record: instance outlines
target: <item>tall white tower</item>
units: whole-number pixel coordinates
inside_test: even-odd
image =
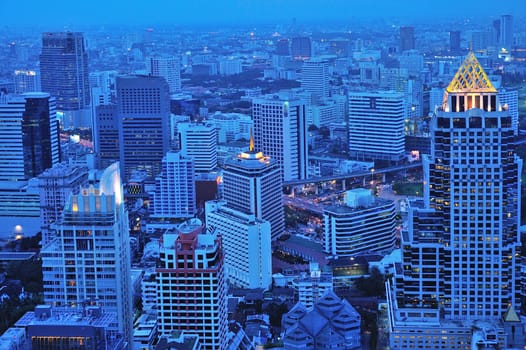
[[[196,172],[209,172],[213,170],[217,167],[217,129],[211,124],[185,123],[178,123],[177,127],[179,138],[179,144],[183,155],[193,158]]]
[[[329,68],[328,61],[318,58],[312,58],[303,62],[301,77],[301,87],[313,95],[313,101],[319,101],[329,97]]]
[[[118,163],[114,163],[104,171],[98,187],[91,186],[82,190],[80,194],[71,196],[63,211],[61,219],[53,226],[56,231],[56,238],[41,248],[44,286],[44,299],[46,303],[58,306],[80,306],[84,303],[102,305],[104,309],[117,314],[119,332],[123,332],[130,345],[132,337],[132,296],[130,276],[130,251],[128,217],[124,204]]]
[[[253,99],[253,110],[254,130],[255,148],[271,158],[276,160],[281,167],[282,177],[283,181],[287,181],[307,178],[308,157],[306,107],[305,101],[281,95],[265,95],[267,96]]]

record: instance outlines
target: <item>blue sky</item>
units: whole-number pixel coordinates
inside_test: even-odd
[[[251,23],[262,23],[290,22],[294,17],[299,21],[310,21],[341,20],[372,17],[433,18],[481,16],[495,16],[508,13],[526,16],[526,0],[503,0],[499,1],[475,0],[349,0],[140,0],[14,0],[0,0],[0,25],[20,26],[35,25],[53,26],[120,23],[139,24],[178,24]]]

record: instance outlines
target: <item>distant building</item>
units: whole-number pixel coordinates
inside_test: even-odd
[[[514,44],[513,33],[514,35],[513,26],[513,15],[503,15],[500,19],[500,38],[499,42],[501,48],[505,48],[509,51],[511,50]]]
[[[271,229],[269,221],[257,219],[254,214],[247,214],[228,207],[225,202],[209,201],[206,205],[206,224],[208,228],[217,230],[221,235],[225,257],[224,259],[226,275],[230,284],[242,288],[254,289],[258,288],[267,289],[272,283],[272,261],[271,238]]]
[[[461,35],[460,31],[450,31],[449,34],[449,49],[451,53],[456,54],[460,53],[461,49]]]
[[[415,42],[414,27],[404,26],[406,27],[400,27],[400,42],[399,44],[400,52],[411,50],[415,49]]]
[[[388,252],[394,248],[395,239],[396,213],[394,202],[373,196],[369,190],[363,189],[356,189],[345,192],[345,205],[325,207],[324,212],[325,229],[324,244],[324,250],[334,256],[352,256],[362,252]]]
[[[168,151],[163,159],[161,173],[155,178],[156,184],[151,207],[153,208],[151,216],[156,217],[169,219],[170,218],[190,218],[194,216],[196,211],[195,206],[196,202],[195,179],[194,163],[193,159],[185,156],[180,152]]]
[[[94,146],[99,168],[105,168],[117,161],[119,161],[120,155],[119,124],[119,120],[117,112],[117,105],[112,104],[108,105],[100,105],[95,108],[95,112],[93,129],[94,141]]]
[[[104,170],[97,187],[83,188],[80,194],[71,196],[63,211],[62,216],[52,227],[56,232],[56,238],[41,248],[44,286],[44,299],[46,303],[56,306],[74,307],[84,302],[92,302],[117,315],[117,329],[124,334],[126,341],[131,344],[132,336],[132,296],[130,276],[130,251],[128,215],[123,201],[118,162]]]
[[[195,172],[204,173],[212,171],[217,167],[217,132],[214,126],[209,123],[204,124],[196,123],[178,123],[177,126],[178,136],[181,153],[186,156],[194,159]]]
[[[304,101],[299,99],[276,95],[267,95],[259,98],[254,98],[252,104],[252,109],[254,124],[254,136],[256,148],[277,161],[281,168],[282,176],[283,181],[287,181],[307,178],[308,154],[307,138],[306,105]]]
[[[298,60],[304,60],[309,59],[312,55],[312,45],[310,37],[294,37],[292,39],[290,51],[293,59]]]
[[[36,92],[41,91],[40,84],[40,80],[39,73],[34,70],[15,70],[14,75],[14,94],[20,94],[30,92]]]
[[[301,77],[301,87],[308,92],[312,94],[314,101],[319,101],[329,97],[330,92],[329,85],[329,68],[328,61],[317,58],[312,58],[303,62]]]
[[[67,349],[90,350],[124,350],[129,349],[129,344],[121,332],[116,331],[111,327],[116,321],[116,314],[108,311],[101,306],[82,305],[72,308],[56,307],[49,305],[37,305],[34,311],[27,312],[16,322],[15,326],[25,330],[28,341],[28,348],[34,350],[48,349],[53,350]]]
[[[77,32],[46,32],[42,34],[42,49],[40,57],[41,88],[43,92],[49,93],[56,98],[57,104],[57,109],[65,114],[62,121],[65,127],[91,127],[91,119],[89,116],[90,95],[87,51],[85,46],[83,33]]]
[[[298,302],[305,306],[307,310],[312,310],[315,303],[329,291],[333,291],[333,278],[332,273],[321,272],[318,263],[310,262],[310,273],[302,273],[293,283],[294,288],[297,290]]]
[[[47,93],[34,92],[21,95],[0,95],[0,122],[2,126],[0,130],[0,147],[2,154],[0,161],[0,181],[14,181],[27,180],[37,176],[60,161],[59,138],[55,99]]]
[[[193,219],[181,224],[175,231],[167,231],[163,236],[160,249],[160,265],[156,268],[158,287],[158,320],[160,336],[169,336],[174,331],[182,331],[199,335],[199,340],[204,350],[224,349],[227,331],[226,286],[223,256],[220,239],[216,230],[207,231],[198,219]]]
[[[403,93],[387,92],[349,92],[349,155],[351,159],[358,160],[377,160],[400,161],[404,156],[404,124],[407,114],[406,102]]]
[[[290,54],[290,43],[289,39],[285,38],[280,38],[276,43],[276,55],[281,56],[289,56]]]
[[[181,92],[181,73],[180,75],[181,68],[180,59],[177,57],[149,57],[146,63],[149,74],[153,76],[159,77],[163,77],[168,84],[170,94],[175,94]]]
[[[334,292],[329,291],[318,300],[310,311],[301,303],[297,303],[291,310],[282,317],[282,329],[284,329],[283,340],[283,345],[285,349],[310,349],[361,349],[361,339],[360,332],[361,318],[359,313],[345,300],[340,299]]]
[[[144,171],[151,177],[155,176],[160,172],[162,159],[170,147],[169,108],[169,88],[164,78],[151,76],[119,76],[117,80],[117,109],[119,137],[120,157],[121,167],[124,179],[128,180],[133,171],[138,170]]]
[[[218,73],[225,76],[238,74],[242,73],[242,60],[237,58],[229,57],[228,58],[224,58],[219,61],[219,71]]]

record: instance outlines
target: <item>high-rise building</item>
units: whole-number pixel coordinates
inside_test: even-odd
[[[190,218],[194,216],[196,211],[195,206],[196,202],[195,179],[194,163],[193,159],[183,155],[182,152],[168,151],[162,161],[162,170],[156,179],[156,184],[152,206],[153,210],[152,217],[169,218]]]
[[[0,122],[2,126],[0,130],[0,148],[2,152],[0,159],[0,181],[13,181],[26,180],[37,176],[60,161],[58,123],[56,118],[55,99],[46,93],[28,93],[21,95],[0,95]]]
[[[514,43],[513,38],[513,15],[502,15],[500,21],[500,41],[499,41],[501,48],[504,48],[510,51]]]
[[[267,95],[262,97],[254,98],[252,104],[252,109],[254,124],[254,130],[255,148],[271,158],[276,160],[281,168],[282,177],[283,181],[287,181],[307,178],[308,157],[306,111],[306,105],[304,101],[296,98],[289,98],[288,96],[272,95]]]
[[[134,170],[145,171],[148,175],[153,177],[161,171],[161,160],[170,147],[169,116],[169,92],[168,85],[164,78],[151,76],[123,76],[117,78],[117,113],[119,125],[119,134],[120,156],[121,165],[125,179],[128,179]]]
[[[226,276],[230,284],[236,287],[254,289],[258,288],[267,289],[272,283],[272,261],[271,238],[271,224],[266,220],[260,220],[253,214],[248,214],[228,207],[225,201],[207,201],[206,206],[206,224],[208,228],[216,229],[221,235],[224,252],[224,261]]]
[[[372,196],[370,189],[355,189],[345,192],[345,205],[329,206],[324,209],[325,232],[324,239],[324,250],[335,257],[350,256],[356,255],[361,252],[373,252],[388,253],[394,248],[396,224],[396,209],[393,201]]]
[[[175,94],[181,92],[181,68],[180,59],[176,57],[149,57],[147,60],[147,68],[150,75],[154,76],[163,77],[168,84],[170,94]]]
[[[308,92],[311,93],[314,101],[322,100],[329,97],[330,92],[329,85],[329,70],[328,61],[318,58],[312,58],[303,62],[301,79],[301,87]]]
[[[289,56],[290,54],[290,41],[286,38],[280,38],[276,43],[276,55],[281,56]]]
[[[93,128],[94,142],[94,147],[98,162],[99,168],[105,168],[119,160],[120,156],[119,137],[119,121],[117,113],[117,105],[112,104],[108,105],[100,105],[95,108],[95,115]]]
[[[42,239],[43,246],[52,240],[55,236],[51,227],[56,221],[60,219],[64,207],[70,195],[77,195],[82,187],[86,187],[88,182],[88,168],[77,166],[71,166],[66,163],[59,163],[48,169],[38,176],[38,184],[40,195],[40,212]]]
[[[514,323],[518,318],[515,311],[520,309],[519,280],[520,177],[522,162],[515,153],[513,123],[508,111],[502,108],[497,92],[474,55],[471,51],[446,89],[443,106],[431,123],[433,143],[431,157],[424,157],[424,208],[413,207],[409,210],[408,231],[402,234],[403,264],[396,266],[394,290],[388,289],[391,349],[405,349],[425,346],[435,349],[464,349],[481,348],[518,348],[526,343],[525,339],[516,339],[523,332],[511,331],[511,327],[524,327]]]
[[[502,87],[498,89],[498,95],[500,103],[503,109],[507,110],[512,119],[512,125],[516,135],[518,134],[519,130],[519,123],[518,100],[518,90],[516,89],[504,88]]]
[[[42,257],[44,288],[44,300],[47,305],[74,307],[86,302],[101,305],[104,309],[117,314],[117,329],[123,332],[128,343],[131,344],[132,332],[132,296],[130,274],[131,267],[128,217],[123,198],[118,163],[114,163],[103,172],[98,187],[83,188],[80,194],[71,196],[63,210],[62,217],[52,226],[56,231],[56,238],[42,248],[41,253]]]
[[[282,183],[279,165],[272,157],[266,156],[261,152],[255,151],[252,136],[249,150],[229,159],[225,162],[223,174],[223,197],[229,207],[247,214],[253,214],[256,218],[269,221],[271,225],[272,238],[275,239],[284,233],[284,214],[282,200]]]
[[[158,287],[158,329],[161,336],[168,336],[174,331],[182,331],[199,335],[199,340],[203,349],[210,350],[218,349],[222,350],[226,348],[225,342],[228,329],[227,321],[226,286],[224,271],[223,253],[221,247],[221,240],[216,231],[208,232],[197,218],[182,223],[175,231],[167,231],[163,236],[160,248],[160,266],[156,268]]]
[[[408,50],[412,50],[415,49],[415,44],[414,27],[404,26],[406,27],[400,27],[400,41],[399,45],[400,51],[401,52]]]
[[[217,131],[213,124],[207,123],[178,123],[177,127],[181,152],[185,155],[194,159],[195,169],[196,172],[200,173],[213,171],[217,166]]]
[[[14,78],[14,90],[15,94],[20,94],[28,92],[36,92],[40,91],[40,78],[38,72],[34,70],[15,70],[13,80]]]
[[[349,92],[349,155],[352,159],[361,160],[379,160],[400,161],[404,156],[405,149],[404,124],[407,114],[406,102],[403,94],[390,91],[384,92]]]
[[[296,37],[292,38],[290,51],[292,57],[296,60],[305,60],[310,58],[312,54],[312,47],[311,38],[303,36],[301,37]]]
[[[88,64],[87,52],[85,46],[83,33],[75,32],[46,32],[42,34],[42,51],[40,57],[41,89],[45,92],[49,93],[56,98],[57,110],[67,113],[84,110],[90,105],[90,98]],[[87,126],[91,128],[91,120],[87,120],[80,117],[73,116],[71,121],[62,120],[66,127],[72,126],[79,127]],[[74,125],[67,125],[71,122]]]
[[[449,34],[449,49],[451,53],[456,54],[460,53],[461,47],[461,35],[460,31],[450,31]]]

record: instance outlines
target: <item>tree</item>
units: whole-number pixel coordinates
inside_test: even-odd
[[[385,276],[381,273],[377,267],[372,267],[369,277],[360,277],[355,283],[356,288],[361,291],[367,296],[378,296],[382,297],[385,296]]]

